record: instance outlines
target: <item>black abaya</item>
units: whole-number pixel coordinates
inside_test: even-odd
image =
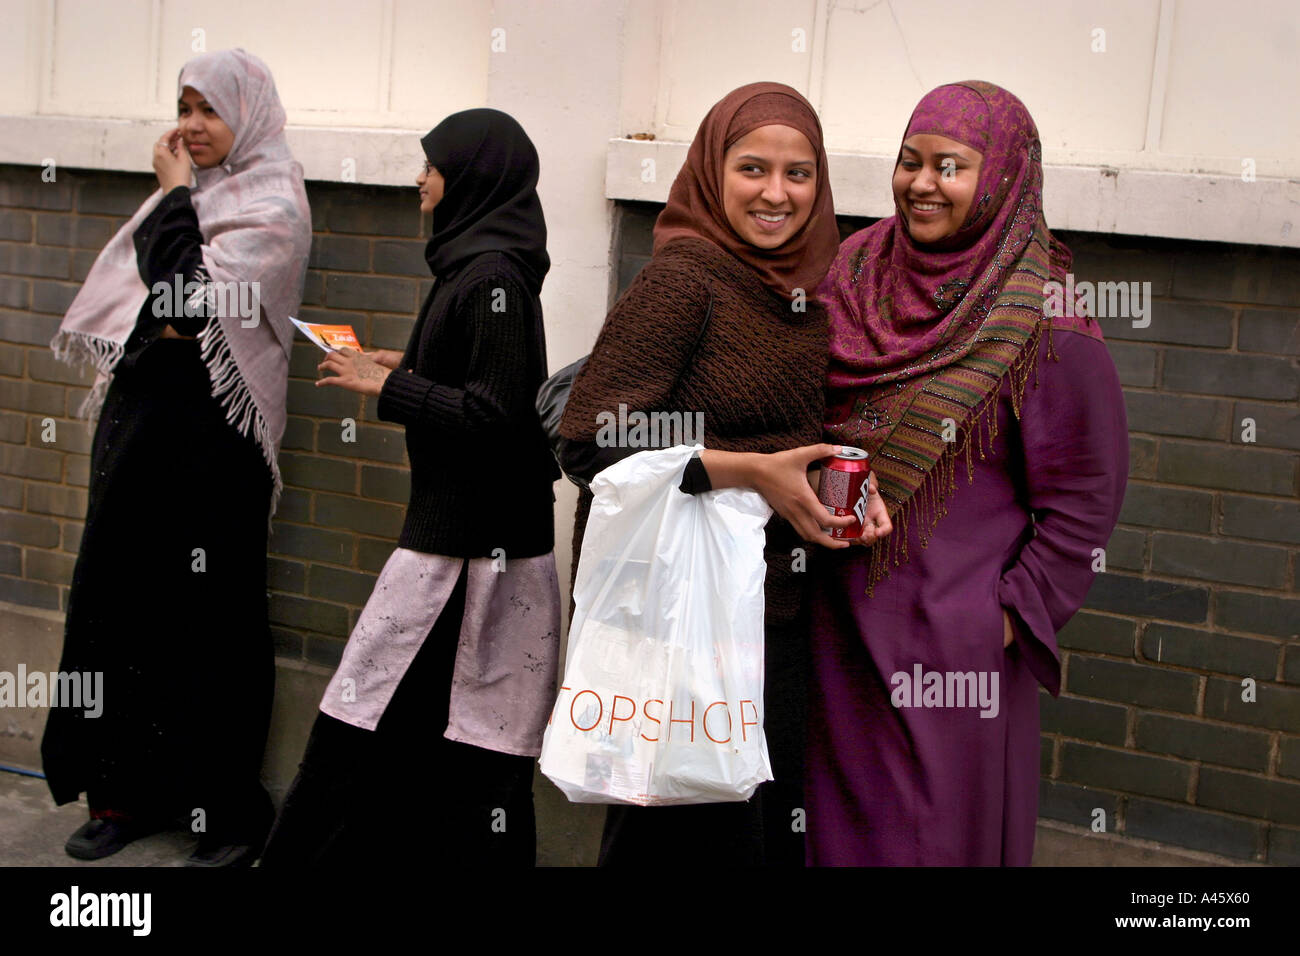
[[[52,707],[42,744],[44,767],[53,798],[62,805],[87,792],[92,809],[167,820],[177,818],[212,844],[260,841],[269,825],[273,808],[258,778],[271,710],[274,675],[266,602],[266,538],[273,477],[256,443],[226,422],[195,340],[160,338],[163,322],[152,314],[152,299],[145,304],[108,390],[92,445],[87,517],[68,601],[61,671],[102,673],[103,714],[92,719],[78,709]],[[185,191],[165,197],[137,234],[144,279],[151,284],[160,270],[175,267],[189,278],[175,251],[194,244],[174,241],[178,231],[199,231]],[[178,318],[172,323],[186,332],[203,322]]]

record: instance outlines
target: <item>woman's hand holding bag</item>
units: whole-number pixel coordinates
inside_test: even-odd
[[[540,768],[574,802],[668,805],[746,800],[772,773],[762,729],[764,657],[764,529],[772,510],[757,492],[737,488],[686,496],[677,487],[694,448],[678,446],[634,454],[599,473],[592,482],[593,501],[574,588],[575,605],[564,679],[543,744]]]

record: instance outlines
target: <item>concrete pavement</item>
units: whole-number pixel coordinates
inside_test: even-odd
[[[139,840],[112,856],[93,862],[76,860],[64,854],[63,845],[68,836],[88,818],[84,798],[76,804],[55,807],[43,779],[0,770],[0,866],[180,866],[196,844],[195,836],[180,830],[164,832]],[[1034,866],[1240,866],[1236,861],[1106,834],[1094,833],[1046,820],[1039,822],[1034,861]],[[536,793],[539,823],[539,864],[554,865],[591,862],[590,832],[580,834],[581,849],[562,845],[576,834],[546,834],[546,820],[561,817],[546,805],[565,799],[544,780]]]

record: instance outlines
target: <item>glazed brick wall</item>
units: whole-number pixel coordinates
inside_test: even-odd
[[[1057,234],[1073,249],[1076,281],[1151,282],[1150,326],[1136,329],[1129,318],[1101,320],[1123,386],[1130,428],[1130,482],[1119,525],[1106,550],[1106,573],[1098,575],[1084,608],[1060,633],[1064,688],[1058,700],[1043,692],[1040,816],[1091,829],[1103,809],[1106,832],[1132,835],[1245,861],[1300,864],[1300,595],[1296,594],[1300,536],[1300,250],[1062,232]],[[656,204],[630,203],[621,207],[617,281],[624,288],[649,259]],[[871,221],[843,218],[840,231],[845,237]],[[1254,702],[1242,701],[1245,679],[1254,683]],[[1247,418],[1254,421],[1254,442],[1242,441]]]
[[[1125,389],[1131,433],[1130,485],[1123,514],[1086,607],[1061,633],[1065,686],[1059,700],[1043,695],[1042,816],[1088,828],[1101,807],[1110,831],[1247,860],[1300,864],[1300,598],[1296,594],[1300,523],[1296,478],[1300,465],[1300,254],[1292,250],[1062,233],[1074,250],[1078,279],[1151,282],[1155,303],[1148,329],[1109,319],[1103,325]],[[100,248],[153,188],[151,176],[60,170],[56,183],[43,183],[33,167],[0,166],[0,601],[62,610],[85,514],[90,433],[74,416],[91,378],[54,361],[47,344]],[[332,667],[394,543],[409,487],[401,428],[377,420],[373,401],[342,390],[315,388],[316,347],[300,340],[294,346],[281,465],[286,487],[272,535],[268,587],[278,655]],[[403,348],[429,279],[422,252],[427,226],[414,211],[409,190],[310,183],[315,237],[301,317],[350,324],[374,347]],[[622,289],[648,259],[655,205],[621,205],[616,284]],[[342,419],[356,421],[356,442],[342,441]],[[41,440],[46,417],[56,421],[57,441]],[[1255,442],[1241,441],[1245,418],[1255,421]],[[1241,700],[1245,678],[1255,681],[1255,702]],[[845,236],[866,222],[845,219]]]

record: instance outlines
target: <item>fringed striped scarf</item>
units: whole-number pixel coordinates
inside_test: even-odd
[[[1043,218],[1041,152],[1036,126],[1023,104],[1013,94],[987,83],[973,81],[936,88],[917,105],[903,138],[926,132],[955,140],[983,154],[973,203],[961,228],[938,247],[913,242],[901,210],[846,240],[819,293],[830,317],[831,355],[827,402],[827,440],[866,449],[896,528],[892,536],[873,549],[869,577],[872,586],[907,556],[907,540],[913,524],[924,548],[954,489],[958,458],[965,457],[968,480],[973,480],[973,453],[983,456],[997,437],[997,395],[1009,376],[1016,417],[1045,328],[1050,342],[1051,320],[1044,313],[1045,283],[1063,280],[1072,258],[1068,249],[1053,239]],[[1082,318],[1057,318],[1055,322],[1097,334]]]

